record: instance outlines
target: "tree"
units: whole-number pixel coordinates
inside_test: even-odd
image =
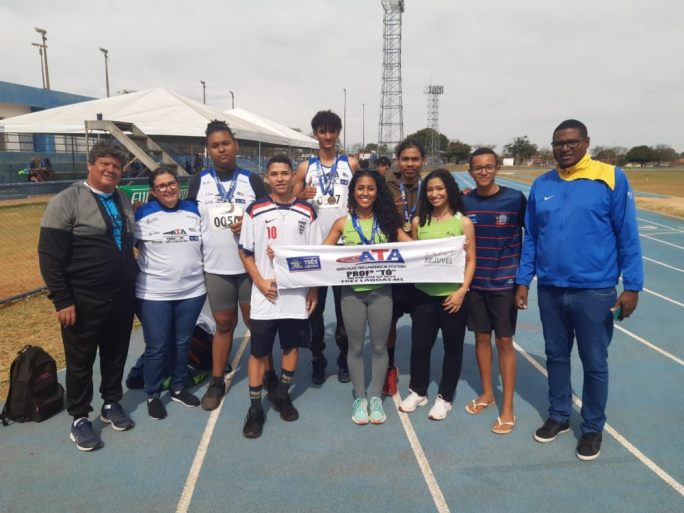
[[[378,145],[374,143],[368,143],[365,148],[365,152],[374,153],[372,152],[377,152],[378,148]]]
[[[458,140],[450,141],[446,149],[446,156],[448,161],[453,161],[457,162],[467,160],[470,154],[471,150],[471,146]]]
[[[667,145],[658,145],[653,149],[655,157],[659,164],[673,162],[671,161],[677,160],[678,155],[676,151],[671,147]]]
[[[432,142],[433,134],[436,136],[436,142],[438,145],[438,149],[444,151],[447,147],[449,143],[447,136],[430,128],[424,128],[407,136],[407,139],[411,139],[419,141],[428,152]]]
[[[512,142],[504,146],[504,151],[512,156],[516,164],[519,165],[533,157],[537,152],[537,145],[530,142],[527,136],[515,137]]]
[[[644,145],[633,147],[627,152],[626,158],[627,162],[631,162],[638,163],[643,167],[644,164],[648,162],[652,162],[656,160],[656,156],[654,150],[648,146]]]

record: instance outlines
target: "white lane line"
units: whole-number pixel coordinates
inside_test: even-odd
[[[672,243],[658,239],[649,235],[644,234],[640,234],[640,236],[654,241],[674,247],[680,249],[684,250],[684,246],[682,246]]]
[[[626,449],[648,468],[656,474],[657,476],[681,495],[684,496],[684,486],[676,480],[654,462],[638,449],[616,430],[606,422],[604,429],[621,445]],[[531,365],[547,378],[548,378],[547,370],[533,358],[520,346],[514,340],[514,347]],[[581,408],[583,402],[577,396],[573,394],[572,399],[577,408]]]
[[[642,256],[643,259],[647,261],[652,262],[654,263],[673,270],[681,272],[684,272],[684,269],[678,268],[664,263],[657,260]]]
[[[666,225],[652,221],[643,218],[637,217],[637,220],[650,224],[678,232],[680,233],[684,231],[684,230],[683,230],[679,228]]]
[[[684,303],[682,303],[666,296],[660,294],[656,292],[646,288],[643,288],[643,291],[653,295],[669,302],[676,305],[684,308]]]
[[[223,405],[225,401],[225,398],[214,411],[211,412],[197,450],[176,509],[176,513],[187,513],[195,488],[207,451],[212,436]],[[242,340],[231,365],[236,370],[225,377],[226,395],[229,390],[241,359],[250,337],[250,332],[248,329]]]
[[[648,230],[648,235],[652,236],[673,235],[678,235],[682,233],[683,232],[673,230],[667,231],[652,231]],[[641,230],[647,229],[647,227],[642,227]]]
[[[644,345],[668,358],[681,365],[684,366],[684,361],[676,356],[664,350],[650,342],[642,338],[630,331],[622,327],[615,323],[614,327],[620,331],[633,338]]]
[[[405,432],[425,480],[438,512],[441,513],[449,513],[450,510],[444,497],[440,487],[435,478],[429,463],[407,414],[399,411],[398,407],[401,401],[401,395],[398,393],[393,396],[394,403],[397,408],[397,412]]]

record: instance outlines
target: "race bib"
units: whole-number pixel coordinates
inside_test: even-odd
[[[232,203],[223,203],[209,208],[210,225],[212,230],[216,230],[220,231],[229,229],[231,225],[241,220],[243,213],[243,209],[241,205]]]

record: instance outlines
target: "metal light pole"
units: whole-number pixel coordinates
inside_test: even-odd
[[[34,46],[38,48],[41,60],[41,68],[42,86],[44,90],[45,88],[45,74],[44,70],[43,51],[43,45],[36,43],[30,43]]]
[[[362,150],[365,154],[365,103],[362,103]]]
[[[203,93],[203,103],[206,104],[206,82],[202,80],[200,80],[201,85],[202,83]]]
[[[344,94],[344,101],[343,122],[343,129],[344,133],[343,138],[343,153],[347,154],[346,153],[346,121],[347,99],[347,92],[346,88],[343,88]]]
[[[44,57],[45,79],[45,89],[50,90],[49,70],[48,66],[47,49],[47,43],[46,45],[47,37],[46,38],[47,30],[39,28],[34,26],[34,30],[40,34],[42,38],[42,46]]]
[[[108,97],[110,97],[109,74],[108,76],[108,50],[104,48],[100,47],[99,50],[104,53],[105,63],[106,87],[107,98]]]
[[[231,95],[231,99],[232,109],[236,108],[235,107],[234,97],[234,93],[233,91],[229,91],[230,95]]]

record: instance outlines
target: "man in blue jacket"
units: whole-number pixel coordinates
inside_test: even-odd
[[[586,126],[577,120],[566,120],[555,129],[552,143],[553,155],[559,166],[535,179],[530,192],[525,220],[526,232],[521,259],[516,278],[517,287],[515,301],[518,308],[526,309],[529,284],[536,274],[538,281],[538,300],[545,342],[549,389],[549,416],[544,425],[535,432],[534,439],[540,443],[552,442],[559,434],[569,431],[569,419],[572,407],[572,395],[570,381],[570,355],[575,335],[584,374],[581,415],[582,419],[582,437],[577,446],[576,455],[580,460],[589,461],[599,457],[608,391],[608,349],[613,333],[613,319],[621,320],[630,316],[637,307],[638,293],[643,288],[643,270],[634,196],[624,172],[619,168],[592,160],[587,152],[590,142]],[[621,275],[624,289],[618,297],[615,288]]]

